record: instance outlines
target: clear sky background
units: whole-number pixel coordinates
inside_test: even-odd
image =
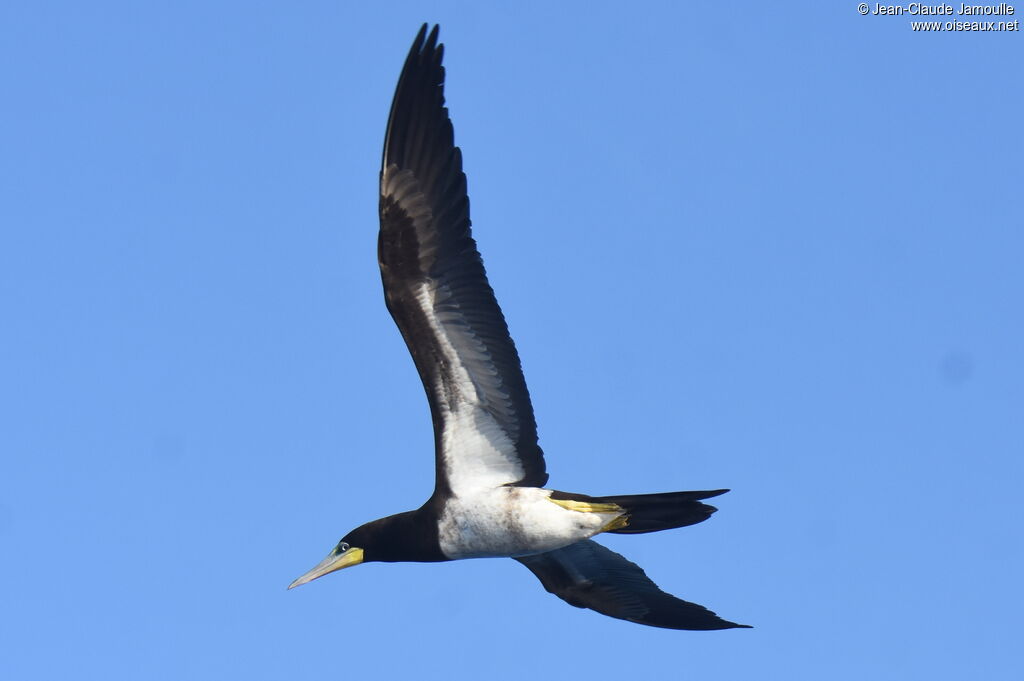
[[[848,1],[824,3],[618,2],[438,3],[5,3],[0,11],[0,667],[2,679],[521,679],[1019,679],[1024,569],[1024,221],[1022,217],[1022,33],[912,33],[908,17],[864,16]],[[456,140],[464,151],[476,238],[522,357],[554,488],[598,494],[732,487],[709,522],[669,533],[606,539],[669,591],[755,629],[683,633],[642,627],[566,606],[512,560],[359,566],[290,592],[284,589],[359,523],[419,505],[433,489],[431,420],[413,365],[383,304],[376,262],[377,178],[386,113],[404,56],[422,21],[441,22]]]

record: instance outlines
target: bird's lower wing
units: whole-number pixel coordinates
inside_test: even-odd
[[[702,606],[679,599],[661,590],[645,573],[642,569],[619,554],[591,540],[585,540],[554,551],[515,558],[537,576],[546,590],[576,607],[591,609],[607,616],[656,627],[685,630],[714,630],[749,626],[734,623],[720,618],[713,612]]]

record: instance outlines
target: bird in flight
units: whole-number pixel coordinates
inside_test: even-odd
[[[572,605],[636,623],[672,629],[713,630],[747,626],[724,620],[710,610],[663,592],[639,566],[591,539],[599,533],[642,534],[704,522],[716,509],[702,501],[728,491],[719,490],[597,497],[546,489],[548,476],[520,360],[471,235],[466,179],[444,98],[443,45],[438,44],[438,25],[428,33],[424,23],[412,45],[400,75],[387,124],[380,177],[378,257],[386,303],[408,347],[426,391],[434,427],[435,487],[432,496],[418,509],[371,521],[349,532],[320,563],[289,585],[290,589],[340,569],[368,562],[431,562],[483,557],[510,557],[526,566],[547,590]]]

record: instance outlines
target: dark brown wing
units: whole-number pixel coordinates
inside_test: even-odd
[[[381,172],[379,260],[387,305],[408,346],[427,393],[435,431],[436,494],[503,485],[543,486],[547,479],[543,454],[537,443],[536,425],[518,354],[489,283],[470,228],[469,204],[459,148],[453,144],[453,130],[444,101],[443,45],[437,44],[438,26],[427,37],[425,24],[414,41],[403,68],[389,115]]]
[[[516,558],[536,575],[546,590],[576,607],[591,609],[608,616],[656,627],[686,630],[714,630],[749,626],[724,620],[705,607],[679,599],[661,590],[645,573],[642,569],[619,554],[591,540],[585,540],[554,551]]]

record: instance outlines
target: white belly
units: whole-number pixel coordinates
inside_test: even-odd
[[[606,513],[584,512],[569,510],[549,501],[550,491],[536,488],[500,487],[449,498],[441,515],[439,527],[440,549],[450,559],[482,557],[503,557],[533,554],[557,549],[590,537],[598,533],[620,514],[616,512]]]

